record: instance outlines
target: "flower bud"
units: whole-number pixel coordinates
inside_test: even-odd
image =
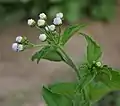
[[[55,25],[52,25],[48,26],[50,31],[54,31],[55,29]]]
[[[63,18],[63,13],[57,13],[56,16],[58,18]]]
[[[39,19],[37,23],[39,27],[41,27],[45,25],[45,20],[41,19]]]
[[[41,41],[45,41],[47,37],[45,34],[41,34],[40,33],[39,38]]]
[[[61,18],[56,18],[58,17],[54,18],[53,22],[55,25],[59,25],[63,23],[62,22]]]
[[[28,25],[30,26],[34,26],[36,22],[32,19],[28,19]]]
[[[39,15],[40,19],[47,19],[47,17],[45,13],[42,13]]]
[[[102,63],[100,62],[96,62],[96,65],[99,67],[101,67]]]
[[[17,38],[16,36],[16,42],[21,43],[23,39],[23,37],[22,36],[18,36]]]
[[[18,52],[23,51],[24,50],[24,46],[22,44],[18,44]]]
[[[14,43],[13,42],[12,47],[13,51],[18,52],[23,51],[24,50],[24,46],[22,44]]]
[[[12,46],[12,50],[16,52],[17,52],[18,48],[18,43],[13,43]]]
[[[46,31],[54,31],[55,29],[55,25],[50,25],[45,27]]]

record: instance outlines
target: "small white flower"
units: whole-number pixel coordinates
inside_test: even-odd
[[[34,26],[36,22],[32,19],[28,19],[28,25],[30,26]]]
[[[13,43],[12,46],[13,51],[16,51],[17,53],[18,49],[18,43]]]
[[[46,19],[47,17],[45,13],[42,13],[39,15],[40,19]]]
[[[50,31],[54,31],[55,29],[55,25],[52,25],[48,26]]]
[[[99,68],[102,64],[101,62],[97,62],[96,64]]]
[[[57,13],[56,16],[58,18],[63,18],[63,13]]]
[[[45,41],[47,37],[45,34],[40,34],[39,38],[41,41]]]
[[[20,43],[23,39],[23,37],[22,36],[18,36],[17,38],[16,36],[16,42]]]
[[[54,18],[53,22],[55,25],[59,25],[63,23],[62,22],[61,18],[56,18],[58,17]]]
[[[23,50],[24,48],[25,47],[21,44],[18,44],[18,52]]]
[[[44,26],[45,24],[45,20],[41,19],[39,19],[37,23],[39,27],[40,26]]]

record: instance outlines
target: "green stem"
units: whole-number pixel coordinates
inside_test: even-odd
[[[29,41],[28,47],[27,45],[26,49],[29,49],[37,47],[43,47],[48,45],[50,44],[41,44],[37,45],[30,42]]]
[[[54,38],[52,37],[54,36],[49,27],[48,28],[48,24],[46,24],[47,27],[49,31],[50,36],[54,43],[57,44]]]
[[[38,28],[43,34],[44,32],[40,27],[36,25],[37,30]]]
[[[46,35],[50,40],[49,34],[45,31],[47,30],[43,30],[38,26],[36,24],[36,28],[40,30],[41,32],[46,34]]]
[[[58,40],[58,45],[60,43],[61,35],[60,36],[61,32],[61,29],[59,25],[58,28],[59,32],[58,30],[59,35]]]
[[[70,66],[74,69],[77,75],[78,79],[78,87],[79,85],[79,81],[81,80],[81,76],[80,75],[79,70],[72,60],[67,54],[61,47],[59,47],[60,51],[63,56],[64,62]],[[90,102],[88,96],[87,98],[86,94],[87,96],[86,91],[84,87],[82,90],[82,92],[78,90],[76,93],[81,93],[82,93],[82,94],[84,98],[84,100],[87,100],[88,104],[88,106],[90,106]],[[78,106],[76,103],[76,95],[75,93],[75,97],[73,99],[73,106]],[[78,92],[78,91],[79,91],[80,92]]]
[[[64,50],[60,47],[59,46],[60,51],[63,56],[64,62],[73,68],[75,71],[79,80],[81,79],[79,72],[79,69],[77,67],[70,58]]]

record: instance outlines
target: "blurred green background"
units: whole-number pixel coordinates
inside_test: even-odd
[[[66,21],[70,23],[70,22],[74,22],[81,19],[88,18],[96,20],[109,21],[111,21],[115,16],[116,0],[0,0],[0,22],[3,23],[7,23],[7,24],[12,22],[16,22],[27,19],[27,18],[31,17],[38,18],[36,17],[40,12],[44,12],[47,13],[49,17],[54,16],[56,12],[63,12],[65,17]]]
[[[95,28],[96,32],[95,35],[102,36],[97,38],[104,44],[102,45],[109,45],[105,47],[108,48],[107,56],[112,57],[117,56],[116,59],[118,59],[118,55],[109,55],[111,49],[110,44],[111,44],[113,48],[117,47],[117,48],[116,52],[119,48],[119,43],[115,44],[113,43],[115,42],[119,42],[119,38],[116,38],[111,35],[110,31],[114,32],[112,34],[116,34],[116,37],[118,37],[117,33],[119,30],[118,24],[119,24],[118,20],[114,23],[107,26],[101,24],[103,22],[110,22],[116,18],[116,9],[117,5],[118,5],[116,0],[0,0],[0,26],[5,25],[5,26],[9,25],[13,28],[11,29],[3,29],[5,30],[2,35],[0,31],[1,38],[0,45],[1,49],[2,48],[0,52],[0,58],[2,62],[7,62],[6,64],[0,63],[0,67],[3,67],[0,69],[0,73],[2,77],[6,78],[2,80],[0,84],[5,83],[6,83],[5,87],[3,85],[3,90],[7,88],[6,85],[10,86],[12,89],[12,85],[6,84],[9,83],[9,78],[15,76],[15,79],[10,79],[11,83],[15,81],[18,76],[19,76],[23,79],[22,77],[25,77],[25,81],[29,81],[27,80],[28,76],[36,75],[34,79],[31,78],[33,82],[37,79],[39,84],[39,80],[45,82],[43,81],[47,79],[48,75],[48,74],[43,73],[43,76],[42,74],[38,71],[33,72],[34,69],[38,70],[42,67],[39,67],[35,65],[33,66],[33,70],[29,67],[34,63],[29,63],[26,56],[32,56],[27,54],[23,58],[24,54],[24,52],[20,58],[21,60],[17,61],[18,57],[19,59],[18,54],[14,55],[11,51],[10,52],[11,48],[7,49],[7,47],[2,47],[5,41],[9,46],[10,45],[17,34],[21,34],[25,33],[27,35],[31,34],[31,39],[34,39],[33,38],[32,34],[37,34],[39,33],[35,31],[37,30],[32,30],[25,27],[24,25],[12,26],[15,23],[19,23],[26,22],[28,18],[32,18],[37,19],[40,12],[45,12],[50,18],[54,17],[57,12],[63,12],[64,14],[65,19],[67,23],[72,23],[86,19],[89,19],[93,21],[98,21],[102,22],[100,23],[95,23],[95,24],[93,28],[87,28],[88,32],[93,33]],[[1,98],[7,98],[0,95],[0,103],[5,102],[9,104],[2,105],[0,104],[0,106],[33,106],[33,105],[22,105],[26,99],[27,98],[28,99],[34,94],[29,95],[31,92],[28,91],[28,93],[24,93],[25,97],[20,99],[15,96],[10,94],[10,97],[7,97],[10,102],[6,101]],[[94,106],[120,106],[120,99],[119,92],[114,92],[106,96],[101,100]],[[115,63],[114,59],[109,60],[108,58],[108,61],[114,60],[110,63],[113,63],[118,64],[115,66],[120,66],[118,61]],[[25,83],[18,80],[17,84],[13,84],[13,87],[13,88],[20,84],[18,83]],[[37,74],[41,74],[41,79],[38,78],[38,76],[36,77]],[[108,38],[112,40],[108,41],[109,43],[104,43],[105,41],[106,42]],[[3,80],[7,81],[6,80],[8,77],[8,82],[2,82]],[[32,97],[32,100],[30,99],[31,102],[34,98],[36,100],[37,96],[36,98]],[[103,32],[107,33],[105,37]],[[26,83],[22,85],[20,86],[23,86],[27,85]],[[39,92],[37,92],[36,95],[39,95]],[[7,52],[11,53],[12,54],[7,54]],[[8,40],[8,34],[10,37]],[[14,35],[15,36],[10,36],[11,35],[9,34]],[[4,69],[3,66],[4,66],[6,67]],[[91,32],[88,30],[92,30]],[[27,66],[25,65],[23,64],[27,64]],[[21,67],[23,68],[25,69],[21,69]],[[1,93],[2,91],[0,87]],[[38,106],[39,105],[35,105],[34,106]],[[114,41],[112,44],[113,39]],[[17,94],[16,91],[15,94]],[[11,37],[11,42],[10,40]],[[76,46],[73,42],[74,45]],[[110,46],[110,51],[109,49]],[[48,82],[50,81],[45,81]],[[38,91],[40,90],[35,90]]]

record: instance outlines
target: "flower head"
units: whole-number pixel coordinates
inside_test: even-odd
[[[62,23],[62,22],[61,18],[56,18],[58,17],[54,18],[53,23],[56,25],[61,25]]]
[[[46,19],[47,17],[45,13],[42,13],[39,15],[40,19]]]
[[[37,23],[39,25],[37,26],[41,26],[40,27],[45,25],[45,20],[41,19],[39,19]]]
[[[45,34],[41,34],[40,33],[39,38],[41,41],[44,41],[48,38],[47,37]]]
[[[96,62],[96,65],[99,67],[101,67],[102,63],[100,62]]]
[[[16,36],[16,42],[20,43],[21,41],[22,43],[23,37],[22,36],[18,36],[17,38]]]
[[[34,26],[36,22],[32,19],[28,19],[28,25],[30,26]]]
[[[63,13],[57,13],[56,16],[58,18],[63,18]]]

